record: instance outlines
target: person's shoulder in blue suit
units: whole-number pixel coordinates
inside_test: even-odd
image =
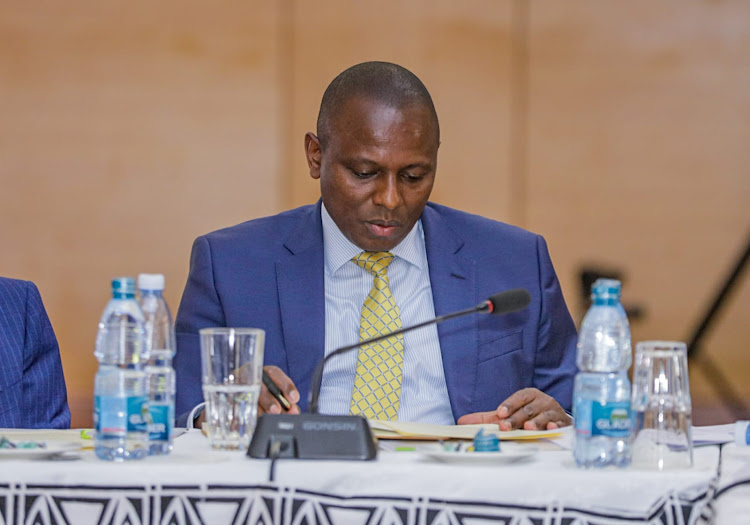
[[[433,212],[443,220],[466,244],[465,248],[471,250],[473,254],[481,255],[485,254],[490,255],[496,253],[497,246],[492,245],[492,241],[509,242],[515,246],[519,243],[535,244],[537,235],[529,231],[507,223],[501,222],[478,215],[435,203],[430,201],[426,206],[427,213]]]
[[[70,413],[67,402],[67,394],[57,340],[37,288],[32,282],[0,277],[0,358],[4,364],[0,368],[0,428],[70,428]]]

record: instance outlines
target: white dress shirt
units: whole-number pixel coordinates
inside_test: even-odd
[[[325,356],[340,347],[356,343],[359,339],[359,326],[362,306],[373,285],[373,276],[350,260],[363,251],[348,240],[322,205],[321,210],[324,239],[325,309]],[[449,401],[436,325],[404,333],[404,356],[401,397],[398,420],[440,424],[455,424]],[[395,256],[387,271],[391,291],[401,312],[402,326],[407,327],[435,317],[422,225],[419,220],[408,235],[391,251]],[[349,414],[358,354],[356,349],[331,359],[324,370],[319,404],[320,414]]]

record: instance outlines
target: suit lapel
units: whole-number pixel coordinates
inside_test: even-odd
[[[439,316],[470,307],[480,301],[476,294],[476,265],[474,260],[462,257],[459,253],[464,241],[435,209],[427,205],[422,217],[435,314]],[[478,324],[476,315],[447,321],[438,325],[438,331],[446,383],[453,413],[456,418],[470,411],[476,377]]]
[[[306,409],[311,380],[315,368],[324,355],[325,333],[324,273],[323,238],[319,202],[300,221],[299,225],[286,242],[285,246],[290,253],[276,262],[276,272],[282,323],[282,328],[290,376],[301,393],[301,408]]]

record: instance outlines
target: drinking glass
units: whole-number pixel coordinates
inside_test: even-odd
[[[686,347],[685,343],[669,341],[644,341],[636,345],[631,405],[635,420],[634,427],[634,440],[632,450],[632,465],[637,468],[661,470],[692,467],[693,449],[691,430],[691,400],[690,396]]]
[[[208,328],[199,330],[200,336],[202,363],[202,383],[204,398],[206,402],[205,417],[211,446],[220,449],[236,449],[247,448],[256,424],[258,400],[261,385],[265,331],[255,328]]]

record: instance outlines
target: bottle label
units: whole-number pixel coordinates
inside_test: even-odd
[[[95,396],[94,405],[94,425],[97,433],[112,434],[119,434],[123,435],[127,432],[147,432],[146,421],[148,417],[148,404],[146,396],[132,396],[128,397],[110,396]]]
[[[170,404],[162,405],[156,405],[152,404],[149,408],[150,418],[151,419],[148,425],[149,435],[149,439],[155,441],[169,441],[172,432],[174,417],[174,406]]]
[[[596,401],[582,399],[575,408],[575,419],[576,433],[582,435],[613,437],[621,438],[629,436],[631,427],[630,405],[628,401],[611,402],[603,404]]]

